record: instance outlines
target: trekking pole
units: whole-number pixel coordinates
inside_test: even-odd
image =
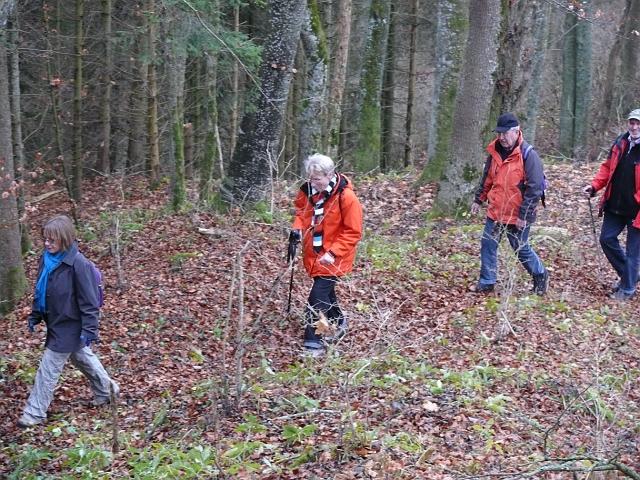
[[[288,247],[287,256],[287,260],[290,266],[291,270],[288,298],[287,309],[287,314],[290,313],[292,293],[293,286],[294,270],[295,264],[294,262],[296,254],[298,241],[293,238],[290,238]]]
[[[597,236],[596,232],[595,221],[591,199],[591,196],[588,196],[588,201],[590,216],[592,231],[594,239],[594,244],[597,245]]]

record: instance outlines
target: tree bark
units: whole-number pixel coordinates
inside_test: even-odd
[[[241,203],[247,201],[251,203],[266,200],[270,183],[270,163],[276,156],[275,149],[279,144],[283,116],[292,75],[292,67],[303,20],[304,3],[297,0],[273,0],[269,2],[270,10],[269,32],[263,47],[263,57],[260,75],[261,83],[261,91],[256,110],[245,114],[242,123],[242,132],[239,136],[237,148],[229,168],[229,174],[222,187],[222,195],[228,202]]]
[[[500,0],[471,0],[469,6],[469,32],[465,52],[465,60],[460,82],[453,120],[456,130],[464,133],[464,141],[452,142],[450,155],[440,187],[437,199],[438,206],[443,210],[452,211],[458,207],[467,206],[481,172],[484,158],[482,133],[485,128],[491,104],[491,96],[494,87],[493,74],[497,66],[497,51],[499,24],[495,19],[500,17]]]
[[[26,280],[22,261],[20,232],[17,205],[18,186],[14,179],[14,166],[12,142],[11,113],[8,73],[5,29],[8,12],[0,8],[0,20],[2,24],[0,31],[0,167],[3,173],[0,177],[0,259],[0,317],[13,309],[26,288]]]

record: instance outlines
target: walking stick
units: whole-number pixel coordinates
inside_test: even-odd
[[[592,231],[594,239],[594,244],[597,245],[597,237],[594,217],[592,204],[591,200],[591,196],[588,197],[588,202],[590,215]]]
[[[294,236],[290,236],[287,254],[287,260],[290,265],[291,271],[290,281],[289,288],[287,310],[287,314],[290,313],[292,292],[293,286],[294,270],[295,264],[294,262],[296,254],[298,241]]]

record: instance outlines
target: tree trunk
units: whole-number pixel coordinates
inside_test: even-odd
[[[352,0],[336,0],[337,5],[335,17],[336,26],[335,31],[335,47],[332,53],[328,78],[329,82],[326,119],[323,135],[322,150],[334,159],[337,155],[339,140],[340,123],[345,85],[351,32]]]
[[[468,25],[468,0],[439,0],[437,5],[436,48],[437,55],[436,74],[434,85],[433,111],[429,126],[428,162],[421,177],[422,181],[440,180],[450,157],[450,148],[452,143],[454,126],[453,121],[455,104],[457,95],[459,72],[462,62]]]
[[[101,121],[102,125],[101,140],[101,147],[99,150],[99,161],[98,170],[106,174],[110,172],[111,168],[110,152],[111,138],[111,100],[112,86],[113,54],[112,41],[111,37],[112,33],[111,28],[112,0],[102,0],[102,4],[104,46],[104,52],[105,56],[104,60],[103,83],[104,92],[101,100],[102,104]]]
[[[264,44],[260,76],[261,82],[261,90],[255,111],[245,113],[242,123],[242,132],[238,139],[238,146],[229,168],[229,175],[225,180],[222,194],[227,201],[241,203],[247,201],[251,203],[266,200],[270,182],[270,164],[276,157],[275,149],[279,144],[283,116],[292,75],[292,67],[303,20],[304,3],[297,0],[273,0],[269,2],[270,10],[269,32]]]
[[[229,150],[227,158],[233,158],[235,150],[239,123],[240,103],[239,99],[240,77],[240,70],[238,61],[234,58],[232,70],[232,79],[231,84],[232,88],[231,97],[232,95],[230,114],[230,133]],[[237,35],[240,31],[240,9],[238,4],[233,7],[233,30]]]
[[[194,124],[190,122],[186,122],[183,127],[184,149],[185,180],[189,180],[193,178],[194,150]]]
[[[417,25],[418,21],[417,17],[419,9],[419,0],[411,0],[411,21],[409,47],[409,77],[405,126],[404,159],[404,166],[407,167],[412,164],[412,138],[413,112],[415,91],[416,79],[416,51]]]
[[[565,30],[563,46],[562,85],[562,92],[560,110],[559,146],[562,154],[568,157],[571,157],[574,140],[574,122],[575,100],[576,44],[576,39],[575,30],[577,21],[574,13],[567,13],[565,17]]]
[[[138,172],[144,170],[145,154],[145,141],[147,130],[145,126],[146,95],[146,84],[147,68],[143,59],[146,54],[147,48],[145,44],[148,38],[145,12],[141,11],[137,5],[133,14],[136,19],[136,25],[146,32],[137,34],[134,42],[132,54],[132,77],[129,101],[130,114],[129,118],[128,147],[127,152],[129,168],[134,172]]]
[[[551,4],[544,2],[534,2],[534,44],[533,63],[528,92],[526,114],[527,121],[523,128],[525,137],[530,144],[535,144],[539,106],[542,86],[544,82],[544,72],[548,42],[551,11]]]
[[[591,123],[589,111],[591,103],[591,78],[592,50],[591,37],[592,23],[587,19],[591,14],[591,0],[583,0],[581,4],[585,12],[586,17],[579,19],[576,29],[576,54],[575,91],[574,130],[574,142],[572,148],[572,154],[573,158],[583,161],[587,160],[589,130],[588,128]],[[637,52],[635,52],[635,56],[637,59]]]
[[[465,60],[460,82],[453,120],[456,130],[464,133],[464,141],[452,142],[450,155],[440,187],[437,199],[438,206],[444,210],[452,211],[458,207],[466,206],[481,174],[484,157],[482,132],[487,127],[486,123],[489,113],[494,86],[493,75],[497,65],[497,54],[499,23],[495,20],[500,17],[500,0],[471,0],[469,6],[469,31],[465,53]]]
[[[387,172],[392,168],[396,167],[392,154],[394,122],[394,115],[395,63],[395,36],[397,16],[392,2],[390,9],[388,39],[386,43],[386,52],[384,62],[384,70],[381,95],[381,145],[380,166],[381,172]]]
[[[344,88],[338,143],[338,156],[340,160],[350,161],[353,157],[357,142],[357,133],[355,129],[359,124],[359,120],[362,109],[363,97],[361,86],[361,80],[364,67],[364,55],[362,54],[370,40],[371,34],[371,28],[370,19],[372,0],[353,0],[351,30]]]
[[[147,112],[147,131],[149,146],[148,166],[150,186],[153,189],[157,188],[160,178],[160,151],[159,138],[158,115],[158,88],[156,66],[156,28],[157,14],[155,11],[155,0],[146,0],[146,10],[145,14],[147,30],[147,79],[148,89]]]
[[[173,185],[172,207],[175,212],[181,211],[186,202],[185,158],[184,151],[184,126],[183,103],[182,96],[178,96],[173,113],[173,136],[175,159],[175,171]]]
[[[299,136],[301,133],[301,125],[298,121],[306,99],[304,97],[306,85],[307,69],[302,41],[300,41],[294,59],[294,68],[295,72],[290,83],[289,91],[287,97],[287,104],[284,113],[283,124],[287,126],[283,132],[277,154],[277,159],[272,159],[270,167],[272,176],[279,175],[280,167],[285,168],[290,159],[295,161],[296,165],[292,173],[296,175],[302,171],[303,159],[299,157]]]
[[[299,135],[297,144],[298,148],[297,155],[299,164],[305,160],[309,155],[322,150],[322,113],[323,95],[325,90],[327,73],[326,42],[323,46],[324,32],[315,31],[314,28],[321,28],[317,11],[310,13],[317,17],[313,22],[308,8],[306,9],[301,34],[301,39],[306,67],[305,87],[303,107],[300,112],[297,121]]]
[[[60,93],[61,80],[58,74],[54,76],[51,57],[53,54],[53,49],[50,40],[51,29],[49,25],[50,19],[49,14],[47,9],[43,9],[44,33],[47,51],[46,59],[45,63],[46,67],[52,113],[53,127],[55,140],[54,142],[57,154],[56,159],[61,163],[66,190],[69,198],[73,198],[71,165],[64,151],[63,135],[61,122]],[[75,221],[76,217],[74,207],[72,214]]]
[[[21,249],[24,255],[31,249],[31,239],[29,231],[29,226],[25,214],[25,192],[23,181],[25,169],[24,147],[23,143],[22,134],[21,93],[20,86],[20,59],[18,49],[19,41],[18,14],[14,14],[8,28],[10,52],[10,96],[12,124],[12,132],[14,161],[15,179],[18,184],[23,184],[18,190],[17,202],[18,216],[20,220]]]
[[[14,166],[12,142],[11,111],[9,88],[5,31],[8,12],[2,11],[0,31],[0,163],[3,173],[0,177],[0,259],[0,316],[3,316],[14,308],[26,288],[26,280],[22,261],[20,231],[17,206],[18,186],[14,180]]]
[[[213,195],[213,175],[214,169],[217,164],[218,155],[216,131],[218,124],[218,111],[216,86],[217,80],[217,66],[216,57],[211,53],[205,55],[204,61],[205,69],[205,83],[206,87],[204,108],[203,115],[206,128],[206,132],[204,152],[200,166],[199,201],[204,204],[211,202]],[[218,172],[221,178],[224,172]]]
[[[599,111],[598,126],[593,144],[598,145],[616,135],[621,121],[625,118],[629,111],[636,107],[634,101],[640,94],[640,90],[637,86],[638,59],[637,52],[637,38],[633,31],[640,31],[640,2],[633,0],[626,0],[626,4],[616,38],[610,50],[606,70],[606,77]],[[595,148],[592,160],[596,159],[597,152]]]
[[[365,172],[379,168],[381,153],[381,94],[389,27],[390,2],[386,0],[373,0],[371,10],[372,31],[365,52],[365,63],[361,85],[364,95],[362,106],[357,127],[357,147],[353,157],[353,164],[357,170]]]
[[[74,95],[73,102],[73,144],[72,187],[72,197],[77,203],[81,203],[82,193],[82,185],[84,158],[82,139],[83,130],[82,123],[83,81],[84,83],[83,72],[84,38],[84,0],[76,0],[75,5],[75,24],[76,28],[75,51]]]

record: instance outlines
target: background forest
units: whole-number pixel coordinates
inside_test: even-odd
[[[604,470],[639,479],[637,302],[618,306],[603,298],[608,273],[596,247],[586,203],[576,204],[575,190],[588,180],[639,99],[640,0],[145,0],[140,2],[117,0],[0,0],[0,314],[8,326],[0,343],[0,404],[5,412],[18,412],[33,379],[41,337],[25,338],[24,325],[41,241],[37,228],[48,215],[63,212],[75,217],[85,250],[107,275],[107,299],[100,355],[126,389],[120,411],[93,413],[74,399],[85,386],[72,373],[56,396],[51,420],[42,432],[17,433],[10,413],[0,422],[0,473],[20,478],[207,478],[231,476],[250,478],[524,478],[517,474],[554,478],[594,477]],[[359,275],[343,294],[355,324],[339,355],[331,355],[320,365],[295,360],[301,326],[283,313],[289,272],[282,260],[290,203],[305,157],[314,152],[328,153],[352,177],[365,208],[366,234],[359,253]],[[552,186],[535,240],[553,272],[551,298],[531,299],[520,286],[518,270],[505,259],[506,279],[498,296],[480,299],[467,292],[478,266],[477,227],[465,217],[497,116],[506,110],[518,114],[526,138],[542,154]],[[293,303],[302,309],[307,284],[297,270]]]

